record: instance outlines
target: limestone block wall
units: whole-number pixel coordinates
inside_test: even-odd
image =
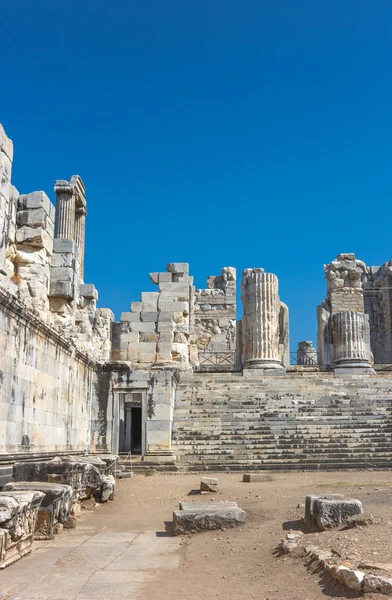
[[[83,451],[90,446],[90,423],[92,407],[96,401],[96,379],[95,364],[80,353],[76,351],[73,345],[60,337],[57,332],[27,310],[24,305],[0,290],[0,454],[15,456],[28,453],[51,453],[71,451]]]
[[[171,263],[166,266],[167,272],[150,273],[150,280],[159,287],[157,292],[141,292],[140,302],[131,302],[130,311],[122,313],[120,323],[114,323],[112,345],[112,360],[131,361],[133,368],[145,369],[155,364],[161,366],[177,366],[181,368],[189,368],[190,362],[190,309],[194,292],[193,283],[193,278],[189,276],[189,265],[185,263]]]

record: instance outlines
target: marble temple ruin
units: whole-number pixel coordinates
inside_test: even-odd
[[[260,268],[244,269],[241,279],[242,318],[237,320],[237,279],[235,267],[224,266],[219,273],[208,277],[205,289],[196,289],[187,262],[170,262],[159,272],[149,273],[155,291],[142,292],[116,322],[111,309],[97,307],[98,291],[85,277],[85,230],[88,211],[85,186],[79,175],[54,182],[53,203],[43,190],[20,194],[11,183],[13,144],[0,126],[0,309],[1,329],[0,376],[0,485],[19,480],[48,482],[50,489],[43,488],[50,506],[61,506],[56,485],[71,486],[80,494],[87,476],[77,465],[78,457],[88,455],[97,469],[112,456],[133,454],[135,469],[182,470],[357,468],[390,466],[392,446],[392,260],[379,267],[370,267],[352,254],[340,254],[325,267],[326,297],[317,309],[317,349],[310,340],[300,342],[294,362],[290,360],[288,307],[280,300],[277,275]],[[34,507],[32,519],[47,519],[48,536],[59,522],[66,522],[71,513],[69,507],[61,512],[57,507],[40,516]],[[14,499],[7,501],[9,510],[17,512],[22,492],[25,496],[34,492],[10,486]],[[99,478],[86,488],[110,492],[110,482]],[[36,471],[16,478],[17,466],[32,463]],[[68,457],[67,467],[62,466],[61,457]]]

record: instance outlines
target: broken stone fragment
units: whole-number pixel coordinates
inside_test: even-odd
[[[314,500],[313,509],[314,519],[317,527],[320,531],[330,528],[339,526],[346,522],[349,517],[362,513],[362,504],[359,500],[347,498],[341,499],[319,499]]]
[[[101,502],[106,502],[109,500],[113,500],[115,491],[115,487],[116,483],[114,477],[111,475],[102,475],[102,483],[100,491],[100,498]]]
[[[368,592],[386,594],[392,594],[392,578],[380,575],[369,574],[364,576],[364,592]]]
[[[200,487],[200,491],[203,492],[217,492],[218,490],[218,479],[216,478],[211,478],[203,477],[201,478]]]
[[[195,502],[197,503],[183,502],[180,503],[180,510],[173,512],[173,531],[174,535],[181,535],[187,533],[195,533],[207,530],[211,530],[238,526],[245,522],[245,512],[234,502],[224,501],[226,502]]]
[[[350,589],[357,591],[361,591],[365,575],[365,573],[361,571],[352,569],[342,565],[337,568],[335,577],[338,581]]]
[[[38,511],[36,526],[34,535],[34,539],[52,539],[54,535],[57,523],[62,523],[67,520],[71,510],[74,491],[71,486],[39,481],[25,482],[10,482],[5,485],[3,489],[4,492],[24,491],[29,492],[35,491],[42,492],[44,496]]]

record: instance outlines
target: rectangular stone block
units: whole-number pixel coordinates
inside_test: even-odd
[[[158,321],[158,312],[156,311],[152,311],[154,312],[141,312],[141,321],[146,322],[154,322],[154,323]]]
[[[121,315],[120,320],[123,322],[132,322],[132,323],[141,321],[140,320],[140,314],[142,313],[136,312],[122,312]]]
[[[173,512],[173,531],[174,535],[182,535],[188,533],[196,533],[201,531],[218,529],[232,527],[240,525],[245,522],[245,511],[239,508],[235,502],[196,502],[194,503],[186,502],[181,503],[182,509]]]
[[[258,473],[246,473],[244,474],[243,475],[243,482],[251,483],[260,482],[266,482],[271,481],[274,479],[269,475]]]
[[[130,307],[131,312],[141,312],[143,307],[143,306],[142,302],[131,302]]]
[[[323,531],[323,530],[342,525],[348,518],[362,513],[362,503],[358,500],[350,498],[336,499],[316,498],[313,503],[313,518],[318,530]]]
[[[204,477],[201,478],[200,487],[200,491],[203,492],[217,492],[218,490],[218,479],[216,478]]]
[[[121,336],[121,343],[125,343],[138,344],[139,342],[139,335],[141,335],[137,332],[131,332],[127,333],[122,333]]]
[[[83,283],[85,284],[81,284],[79,288],[80,296],[82,296],[88,299],[93,299],[97,301],[98,299],[98,292],[94,285],[92,284],[87,284]]]
[[[45,192],[41,191],[31,192],[31,193],[19,196],[18,203],[18,210],[29,209],[43,209],[54,223],[55,217],[55,208],[48,197]]]
[[[173,321],[160,321],[158,320],[157,326],[157,330],[159,333],[163,332],[167,333],[169,332],[173,332],[176,326],[175,325]]]
[[[51,266],[54,267],[64,267],[73,268],[74,270],[75,264],[75,258],[73,254],[71,253],[53,253],[52,257],[51,258]]]
[[[50,274],[51,278],[51,282],[62,281],[67,281],[72,282],[74,278],[74,271],[72,268],[66,267],[51,267]]]
[[[79,251],[77,246],[73,240],[55,238],[53,241],[53,252],[64,253],[71,253],[74,255],[78,255]]]
[[[171,322],[173,319],[173,313],[171,312],[160,311],[158,314],[158,323],[165,322]]]
[[[188,274],[189,272],[189,264],[187,263],[174,262],[166,265],[166,267],[167,271],[173,274]]]
[[[23,226],[16,231],[16,242],[42,248],[45,248],[48,254],[51,255],[53,251],[53,241],[45,230],[41,227],[34,228],[27,226]]]
[[[53,222],[49,218],[47,214],[42,207],[36,209],[26,210],[22,210],[17,213],[17,223],[21,226],[27,225],[30,226],[42,226],[45,230],[48,226],[50,230],[53,229]]]
[[[155,331],[155,323],[141,322],[130,322],[129,325],[130,331],[134,331],[146,333]]]
[[[139,335],[139,341],[142,342],[154,342],[156,343],[159,339],[159,334],[155,332],[141,332],[137,335]]]
[[[168,297],[170,296],[179,297],[189,297],[190,287],[188,283],[176,282],[163,282],[159,284],[159,292],[163,294]]]
[[[54,297],[59,297],[64,298],[68,300],[73,300],[75,295],[74,287],[73,282],[69,281],[50,281],[50,287],[49,296]]]

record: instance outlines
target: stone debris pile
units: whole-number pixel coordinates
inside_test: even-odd
[[[180,535],[190,533],[195,533],[207,530],[212,530],[233,527],[240,525],[244,523],[246,514],[235,502],[227,501],[222,501],[218,502],[179,502],[179,510],[173,512],[173,535]]]
[[[74,528],[78,517],[81,513],[81,502],[92,497],[104,503],[114,498],[115,482],[114,476],[106,473],[115,469],[116,457],[110,462],[107,456],[104,461],[97,457],[58,457],[49,461],[20,462],[13,465],[13,481],[7,483],[0,493],[0,569],[3,569],[30,552],[34,539],[50,540],[64,528]]]

